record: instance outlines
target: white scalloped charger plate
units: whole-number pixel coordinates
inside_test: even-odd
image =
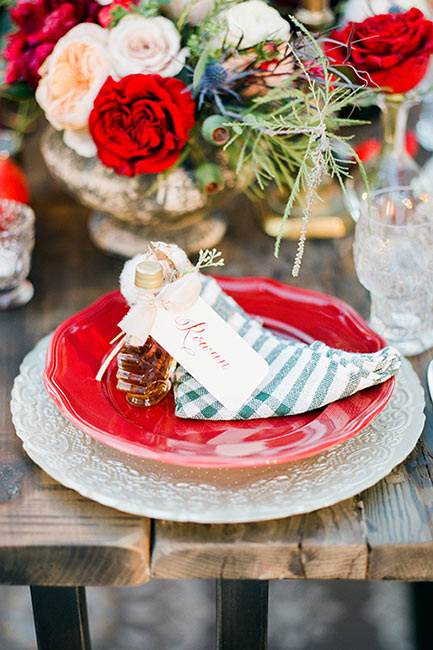
[[[424,423],[424,393],[417,376],[408,361],[404,360],[391,400],[373,422],[354,437],[314,457],[285,464],[233,469],[179,467],[132,456],[102,444],[73,426],[60,413],[44,387],[42,380],[49,337],[45,337],[27,356],[22,364],[12,392],[11,408],[15,427],[27,453],[39,466],[60,483],[95,501],[129,513],[163,519],[204,523],[230,523],[266,520],[304,513],[328,506],[355,495],[376,483],[385,476],[412,451],[422,431]]]

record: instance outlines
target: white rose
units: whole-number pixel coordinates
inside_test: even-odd
[[[100,5],[105,6],[111,4],[113,0],[97,0],[97,1]]]
[[[225,40],[228,44],[239,47],[239,49],[246,49],[254,46],[261,42],[268,41],[288,41],[290,34],[290,26],[288,22],[282,18],[278,11],[260,0],[249,0],[235,5],[223,13],[225,19],[227,24],[227,32],[225,36]]]
[[[173,19],[178,19],[188,7],[189,8],[186,22],[192,25],[200,25],[211,11],[215,8],[215,0],[171,0],[161,8]]]
[[[94,100],[103,84],[111,72],[107,46],[107,31],[101,27],[90,23],[83,23],[74,27],[59,40],[50,56],[46,59],[40,69],[41,79],[36,90],[36,99],[44,111],[47,119],[56,130],[69,129],[80,129],[87,128],[89,115],[93,107]]]
[[[151,74],[158,74],[164,77],[176,76],[183,67],[188,50],[187,48],[180,49],[181,41],[180,35],[173,23],[168,19],[162,16],[147,18],[134,15],[128,15],[121,19],[115,28],[110,30],[108,47],[113,67],[115,71],[121,78],[127,75],[136,73]]]

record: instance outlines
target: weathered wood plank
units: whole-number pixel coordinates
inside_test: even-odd
[[[304,516],[304,520],[300,535],[300,554],[304,568],[305,578],[326,579],[365,579],[367,570],[367,563],[368,551],[362,517],[357,499],[349,499],[330,508],[322,509]]]
[[[0,582],[10,584],[56,585],[60,586],[84,584],[89,585],[114,584],[118,585],[141,584],[149,579],[150,525],[149,519],[133,517],[103,506],[82,497],[73,491],[62,487],[36,467],[30,467],[26,473],[20,493],[3,504],[0,509]]]
[[[154,523],[154,541],[152,553],[152,576],[160,578],[179,577],[260,579],[306,578],[325,579],[342,578],[365,579],[367,562],[367,548],[357,512],[356,500],[348,500],[330,508],[320,510],[314,513],[267,522],[231,525],[211,525],[185,524],[163,521]]]
[[[151,577],[164,578],[182,578],[186,577],[235,579],[239,578],[263,580],[267,579],[291,577],[302,577],[302,567],[300,561],[296,525],[297,518],[266,522],[244,524],[216,525],[186,524],[167,521],[154,521],[154,541],[152,549]]]

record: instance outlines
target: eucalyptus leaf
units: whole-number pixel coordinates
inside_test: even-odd
[[[202,52],[198,60],[194,71],[193,80],[193,88],[197,88],[205,71],[208,62],[209,54],[208,50],[205,48]]]

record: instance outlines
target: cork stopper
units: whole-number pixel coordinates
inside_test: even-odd
[[[163,286],[163,271],[162,267],[158,262],[150,261],[143,261],[138,264],[135,269],[135,286],[139,288],[151,290],[153,289],[157,289]]]

